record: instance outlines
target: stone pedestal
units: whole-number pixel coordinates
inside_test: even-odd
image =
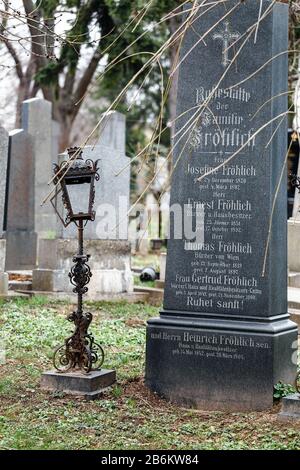
[[[5,267],[6,251],[6,242],[4,239],[0,239],[0,296],[6,296],[8,292],[8,274],[4,271]]]
[[[6,232],[6,250],[7,254],[6,259],[6,270],[10,271],[17,270],[30,270],[36,267],[37,241],[37,233],[32,231],[20,230],[10,231]]]
[[[91,255],[89,263],[92,273],[92,277],[88,286],[89,290],[86,297],[90,299],[95,299],[102,294],[115,294],[133,291],[133,284],[132,275],[130,267],[130,245],[128,241],[90,240],[84,241],[84,252]],[[77,240],[73,239],[69,240],[65,239],[45,240],[39,240],[38,259],[38,269],[33,270],[33,274],[32,287],[34,291],[65,292],[73,292],[73,287],[70,282],[68,275],[73,264],[72,258],[77,252]]]
[[[297,345],[297,326],[288,320],[288,315],[263,321],[259,318],[240,321],[209,317],[205,318],[177,318],[170,312],[161,312],[160,318],[149,320],[147,330],[146,379],[147,387],[169,400],[183,406],[195,408],[227,411],[260,410],[271,408],[273,403],[273,386],[280,381],[284,383],[293,383],[295,379],[295,365],[290,361],[293,353],[292,344]]]
[[[295,419],[300,421],[300,394],[292,394],[282,399],[282,408],[281,412],[278,417],[283,420],[288,419]]]
[[[298,218],[292,218],[288,220],[288,263],[289,271],[294,272],[300,272],[300,252],[299,248],[300,240],[300,213]]]
[[[99,371],[93,371],[87,374],[79,372],[74,372],[62,373],[54,370],[43,373],[41,380],[41,388],[50,391],[60,391],[72,395],[81,396],[88,400],[94,400],[100,397],[104,390],[115,383],[116,379],[116,374],[115,370],[109,370],[103,369]]]
[[[6,252],[6,240],[2,237],[4,237],[3,231],[5,231],[6,227],[6,208],[7,192],[6,188],[7,182],[8,146],[9,141],[8,134],[5,129],[0,126],[0,295],[7,295],[8,291],[8,275],[4,272],[5,268]]]
[[[161,253],[160,256],[160,278],[159,276],[160,281],[165,281],[166,265],[166,259],[167,253]]]
[[[8,293],[8,283],[9,277],[8,279],[8,274],[4,272],[0,272],[0,296],[6,296]]]

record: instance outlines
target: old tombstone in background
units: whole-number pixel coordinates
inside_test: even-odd
[[[178,226],[171,225],[171,236],[168,245],[164,307],[159,318],[149,320],[147,330],[146,383],[154,392],[185,406],[202,407],[206,409],[259,410],[273,406],[273,385],[280,381],[293,384],[296,376],[297,326],[288,319],[287,306],[286,207],[286,175],[284,165],[286,152],[287,72],[288,28],[288,6],[266,0],[230,1],[198,6],[194,17],[201,15],[188,29],[182,44],[177,103],[177,136],[174,149],[174,171],[171,193],[171,206],[180,205],[187,220],[195,220],[204,213],[204,239],[186,235],[178,236]],[[275,202],[274,197],[279,183],[280,188]]]
[[[133,288],[130,260],[130,244],[128,240],[128,219],[127,212],[129,208],[130,174],[129,159],[125,154],[125,116],[115,111],[108,114],[103,124],[98,142],[93,146],[86,146],[83,150],[83,159],[99,160],[99,171],[100,179],[95,185],[95,202],[96,218],[93,224],[88,223],[85,229],[85,249],[91,256],[90,263],[93,274],[90,284],[88,294],[92,299],[103,294],[117,294],[125,292],[131,292]],[[70,226],[59,230],[55,239],[41,239],[39,243],[38,264],[38,269],[33,271],[33,290],[40,291],[69,292],[73,289],[68,280],[66,274],[70,269],[70,257],[76,247],[76,230]],[[67,159],[66,154],[61,154],[59,158],[59,163]]]
[[[7,250],[6,265],[6,270],[24,270],[31,269],[36,266],[37,246],[37,234],[35,231],[35,196],[34,189],[35,157],[33,141],[33,137],[21,128],[10,132],[9,137],[9,156],[8,160],[9,174],[7,192],[6,235]]]
[[[35,158],[34,173],[34,226],[39,238],[45,238],[54,237],[57,229],[56,218],[49,204],[41,204],[43,200],[49,191],[48,183],[52,176],[53,164],[55,161],[52,150],[53,142],[52,106],[51,103],[41,98],[33,98],[23,102],[22,115],[22,127],[33,139],[33,145]]]
[[[4,232],[6,223],[5,216],[6,193],[7,175],[8,144],[9,140],[8,138],[8,134],[5,129],[0,126],[0,295],[6,295],[8,290],[8,275],[5,271],[6,245],[6,241],[4,237]]]
[[[290,274],[289,280],[291,286],[298,287],[300,286],[300,252],[299,248],[300,232],[300,193],[297,188],[295,190],[294,203],[292,215],[288,221],[288,263]],[[299,163],[297,174],[298,178],[300,175],[300,165]]]
[[[11,271],[18,270],[26,270],[35,268],[37,263],[38,238],[53,238],[56,233],[56,218],[49,207],[41,206],[42,201],[49,191],[48,183],[52,175],[52,169],[53,161],[57,160],[57,144],[58,138],[52,118],[51,111],[51,103],[41,98],[35,98],[23,101],[22,114],[22,128],[10,132],[9,155],[8,163],[9,167],[9,172],[6,209],[6,234],[7,246],[6,269]]]

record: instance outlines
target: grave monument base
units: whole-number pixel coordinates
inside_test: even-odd
[[[7,273],[5,272],[0,272],[0,296],[7,296],[8,294],[8,282],[9,278]]]
[[[300,255],[299,250],[300,228],[300,220],[292,219],[288,219],[288,264],[290,272],[300,272]]]
[[[30,270],[36,267],[37,242],[37,233],[23,230],[17,230],[13,231],[6,231],[6,250],[7,254],[6,259],[6,268],[8,271],[13,270]]]
[[[8,293],[8,274],[4,271],[5,267],[6,251],[6,240],[4,239],[0,239],[0,295],[5,297]]]
[[[297,326],[289,320],[288,314],[266,319],[249,317],[244,320],[204,315],[200,318],[186,317],[178,317],[179,313],[162,311],[160,318],[149,319],[147,329],[146,362],[146,384],[152,391],[173,402],[186,407],[210,410],[243,411],[257,411],[270,408],[273,404],[273,387],[278,381],[294,384],[296,376],[296,366],[291,362],[291,358],[297,347]]]
[[[93,371],[87,374],[82,373],[78,371],[74,372],[68,372],[64,373],[53,370],[43,373],[41,380],[41,387],[43,390],[54,391],[60,391],[72,395],[81,396],[87,400],[93,400],[99,398],[104,390],[115,383],[116,379],[116,374],[115,370],[109,370],[103,369],[99,371]]]
[[[281,412],[278,416],[280,420],[293,419],[300,420],[300,394],[295,393],[287,396],[282,399],[282,408]]]
[[[84,247],[85,252],[91,255],[89,262],[92,271],[92,275],[87,296],[91,299],[96,299],[103,294],[116,294],[133,291],[133,280],[130,265],[130,245],[128,241],[110,240],[85,240]],[[39,269],[33,270],[33,274],[32,285],[33,291],[52,292],[62,292],[69,293],[73,292],[74,286],[71,285],[68,274],[72,266],[72,260],[74,255],[77,251],[77,241],[74,239],[39,239],[38,262]]]

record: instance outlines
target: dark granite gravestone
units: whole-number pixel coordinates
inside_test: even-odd
[[[294,383],[296,374],[297,326],[290,321],[287,312],[286,205],[286,175],[283,169],[286,151],[287,121],[287,86],[288,12],[287,5],[263,0],[261,9],[259,0],[199,3],[181,46],[174,155],[174,167],[171,196],[171,209],[179,205],[182,209],[186,220],[192,219],[199,232],[194,240],[185,233],[181,238],[171,219],[171,234],[168,247],[164,308],[159,318],[150,319],[147,326],[146,383],[153,391],[181,405],[208,409],[259,410],[273,405],[273,385],[278,382]],[[281,185],[272,211],[277,186],[281,180]],[[209,172],[220,165],[218,171]],[[271,237],[268,243],[269,224]],[[256,26],[261,13],[261,23]],[[198,221],[202,213],[202,225]]]

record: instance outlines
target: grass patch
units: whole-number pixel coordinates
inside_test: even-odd
[[[129,304],[125,302],[88,302],[87,307],[94,316],[92,331],[96,339],[102,343],[106,353],[105,367],[117,369],[118,383],[98,401],[88,402],[55,393],[45,393],[39,389],[40,372],[51,368],[51,353],[72,330],[72,325],[65,318],[75,307],[65,302],[58,302],[42,297],[34,297],[30,299],[21,299],[0,303],[0,339],[5,340],[7,364],[0,366],[0,449],[200,449],[300,449],[300,423],[282,423],[277,421],[275,409],[267,413],[226,413],[183,410],[160,399],[146,389],[143,382],[145,337],[145,325],[148,318],[158,314],[157,308],[139,304]]]

